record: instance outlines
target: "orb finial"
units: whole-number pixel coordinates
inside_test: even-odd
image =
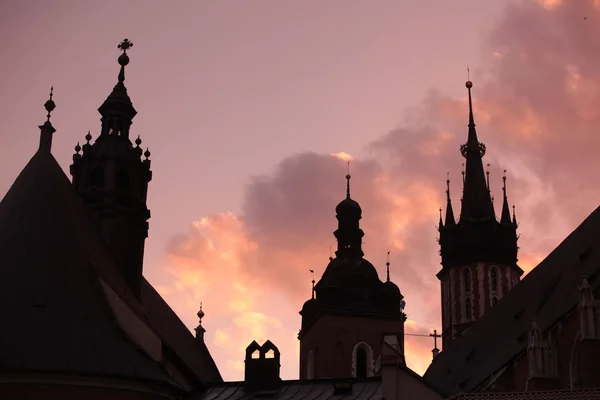
[[[47,112],[47,122],[51,121],[50,120],[51,113],[55,108],[56,106],[53,100],[53,86],[52,86],[50,91],[49,100],[46,101],[44,105],[45,108]]]
[[[120,43],[117,47],[123,51],[123,52],[119,57],[117,62],[121,65],[121,69],[119,75],[119,82],[123,82],[125,80],[124,71],[124,67],[130,62],[129,57],[126,52],[129,49],[133,46],[133,43],[126,38]]]
[[[197,313],[198,318],[200,323],[202,322],[202,318],[206,315],[205,314],[203,310],[202,302],[200,302],[200,307],[198,312]]]
[[[467,72],[468,78],[465,84],[465,85],[467,89],[471,89],[473,87],[473,83],[470,80],[470,71],[468,66],[467,68]]]

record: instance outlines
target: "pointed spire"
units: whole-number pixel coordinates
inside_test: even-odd
[[[47,152],[51,152],[52,138],[54,132],[56,132],[50,121],[51,113],[55,108],[56,106],[53,100],[53,87],[51,87],[49,98],[44,105],[47,112],[47,119],[43,125],[39,126],[41,132],[40,133],[39,151]]]
[[[440,206],[439,211],[439,217],[438,230],[440,230],[444,228],[442,217],[442,209]]]
[[[200,307],[198,313],[197,311],[197,315],[199,319],[199,323],[197,327],[195,328],[196,334],[196,339],[200,341],[204,341],[204,333],[207,331],[203,328],[202,324],[202,320],[205,315],[204,311],[203,310],[202,302],[200,302]]]
[[[501,217],[501,221],[499,221],[503,224],[510,225],[511,223],[511,219],[510,210],[507,198],[507,194],[506,181],[507,179],[506,174],[506,170],[504,170],[503,181],[503,203]]]
[[[390,282],[390,251],[388,251],[387,254],[386,268],[387,276],[387,282]]]
[[[315,286],[314,269],[313,271],[312,269],[308,271],[312,274],[312,282],[311,280],[312,286],[311,295],[311,299],[315,299]]]
[[[476,133],[473,112],[471,89],[474,86],[470,80],[465,83],[468,90],[469,102],[469,129],[467,142],[461,146],[461,153],[466,160],[466,164],[464,175],[463,198],[461,212],[461,220],[465,219],[470,220],[480,220],[495,219],[495,215],[489,189],[487,184],[483,166],[482,158],[485,154],[486,148],[484,144],[479,142]]]
[[[350,172],[350,161],[348,161],[348,171],[346,176],[347,184],[346,198],[349,199],[350,199],[350,181],[351,177]]]
[[[513,217],[512,222],[516,229],[517,226],[518,228],[518,225],[516,217],[516,209],[514,203],[513,205]]]
[[[126,51],[134,45],[129,39],[124,39],[117,47],[124,52],[118,58],[118,62],[120,66],[120,71],[118,77],[118,82],[111,93],[98,110],[102,116],[102,128],[101,135],[112,134],[123,136],[128,138],[129,134],[129,130],[132,120],[137,113],[132,104],[131,100],[127,94],[127,90],[124,84],[125,76],[125,68],[129,63],[130,59]]]
[[[447,228],[454,227],[456,224],[452,206],[450,192],[450,184],[449,173],[447,173],[447,178],[446,182],[447,186],[446,192],[447,198],[446,212],[445,223],[445,227]]]

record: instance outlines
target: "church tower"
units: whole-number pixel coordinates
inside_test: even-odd
[[[85,138],[86,142],[83,146],[77,145],[70,170],[75,188],[93,214],[120,270],[122,276],[135,295],[139,297],[141,288],[143,259],[145,239],[148,235],[148,221],[150,213],[146,205],[148,184],[152,176],[150,169],[149,151],[142,151],[139,135],[133,144],[130,137],[130,128],[132,120],[137,113],[132,104],[124,84],[125,76],[125,67],[129,62],[127,51],[133,44],[126,39],[117,46],[123,52],[119,57],[120,71],[117,84],[98,110],[101,115],[101,132],[92,144],[92,135],[88,132]]]
[[[478,140],[474,121],[471,92],[472,82],[467,80],[466,84],[469,100],[469,119],[467,143],[461,146],[460,151],[466,162],[463,178],[463,191],[460,218],[456,222],[450,197],[449,178],[447,182],[447,201],[445,222],[440,214],[439,238],[442,269],[437,275],[441,283],[442,307],[442,336],[444,348],[459,336],[472,324],[494,306],[498,300],[518,282],[523,272],[517,264],[517,223],[515,213],[511,216],[507,195],[506,176],[503,177],[503,202],[500,220],[497,220],[490,191],[489,172],[485,173],[482,159],[486,151],[485,145]]]
[[[334,233],[338,243],[334,258],[330,257],[330,261],[319,282],[313,288],[312,298],[305,303],[301,311],[302,323],[299,335],[300,345],[300,379],[364,377],[374,376],[378,372],[377,359],[381,357],[383,335],[397,335],[399,350],[403,352],[404,323],[405,319],[403,297],[398,287],[389,278],[389,263],[386,283],[381,281],[374,266],[364,258],[361,245],[364,234],[359,224],[362,214],[361,206],[350,197],[350,177],[348,173],[346,198],[336,206],[338,228]]]

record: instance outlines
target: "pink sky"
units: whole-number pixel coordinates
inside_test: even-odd
[[[195,327],[198,302],[204,301],[206,340],[225,380],[242,380],[243,349],[252,340],[272,339],[282,352],[282,377],[297,378],[298,311],[310,294],[310,268],[323,273],[335,227],[334,206],[344,196],[344,162],[329,154],[343,152],[357,158],[353,165],[353,195],[364,207],[365,255],[384,273],[385,252],[392,250],[392,275],[407,299],[408,332],[425,333],[439,328],[439,289],[435,274],[440,268],[435,239],[438,208],[443,202],[445,173],[451,172],[453,199],[458,206],[461,157],[457,148],[466,138],[467,110],[465,102],[466,65],[471,65],[478,134],[487,145],[497,208],[499,201],[502,169],[508,169],[509,201],[516,203],[521,227],[521,266],[528,270],[598,205],[597,164],[600,82],[600,14],[597,1],[523,1],[439,0],[384,0],[373,2],[347,0],[170,2],[154,1],[20,1],[0,3],[0,119],[2,123],[0,193],[5,193],[36,148],[49,87],[54,84],[57,108],[51,117],[56,130],[52,152],[67,172],[74,147],[90,129],[95,138],[100,125],[97,109],[117,81],[117,45],[125,36],[134,42],[125,82],[138,113],[131,130],[151,149],[154,175],[149,190],[150,236],[147,242],[145,273],[190,328]],[[428,365],[432,344],[429,339],[408,338],[408,364],[421,374]]]

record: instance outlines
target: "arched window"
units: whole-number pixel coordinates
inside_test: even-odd
[[[98,188],[104,188],[104,171],[102,167],[100,166],[94,166],[91,171],[90,176],[90,186],[94,186]]]
[[[494,267],[496,266],[492,267],[490,274],[491,288],[492,291],[497,291],[498,282],[498,271],[496,267]]]
[[[366,342],[362,342],[354,346],[352,360],[352,377],[358,378],[373,377],[373,352],[370,346]]]
[[[497,300],[498,301],[496,297],[493,297],[492,300],[492,306],[495,306],[497,304]]]
[[[129,175],[127,171],[121,169],[117,171],[116,176],[116,190],[127,190],[129,187]]]
[[[307,373],[306,378],[309,379],[314,379],[314,356],[312,351],[309,351],[307,359]]]
[[[471,290],[471,271],[467,268],[466,267],[463,271],[463,279],[464,289],[466,293],[470,292]]]
[[[366,351],[364,348],[360,348],[357,350],[356,359],[356,377],[361,378],[366,378],[367,376],[367,356]]]
[[[472,303],[470,298],[467,298],[465,301],[465,315],[467,320],[471,320],[472,318]]]

